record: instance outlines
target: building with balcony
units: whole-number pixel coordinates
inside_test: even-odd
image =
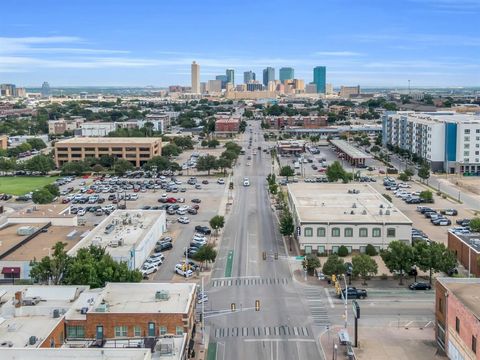
[[[378,250],[386,248],[391,241],[398,240],[410,243],[412,221],[368,184],[358,183],[350,184],[292,183],[287,185],[288,193],[288,201],[296,227],[296,238],[303,253],[331,254],[337,252],[340,246],[344,246],[351,252],[364,252],[367,245],[371,244]]]
[[[57,167],[61,167],[64,163],[75,161],[81,161],[89,157],[98,158],[102,156],[109,156],[130,161],[134,166],[139,167],[155,156],[161,156],[162,139],[158,137],[144,138],[136,138],[132,137],[128,138],[103,137],[87,138],[76,137],[55,143],[55,162]]]
[[[408,111],[402,112],[388,112],[384,114],[382,121],[382,135],[383,144],[408,151],[408,152],[426,160],[433,171],[444,171],[449,173],[470,174],[480,175],[480,116],[471,114],[461,114],[453,112],[425,112],[419,113]]]

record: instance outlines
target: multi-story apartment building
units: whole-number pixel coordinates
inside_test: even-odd
[[[392,240],[399,240],[407,243],[411,243],[411,233],[412,221],[389,202],[369,184],[288,184],[288,201],[297,230],[295,235],[301,251],[306,254],[312,253],[325,254],[336,253],[341,245],[345,246],[351,252],[364,252],[368,244],[372,245],[378,250],[386,248]]]
[[[57,167],[61,167],[65,162],[80,161],[88,157],[98,158],[102,156],[111,156],[130,161],[134,166],[139,167],[155,156],[161,156],[162,139],[158,137],[144,138],[113,138],[106,137],[84,138],[76,137],[55,143],[55,162]]]
[[[453,112],[425,112],[421,113],[409,112],[391,112],[384,114],[382,123],[383,145],[389,145],[403,149],[424,159],[429,163],[433,171],[444,171],[450,173],[480,173],[480,116],[471,114],[460,114]]]
[[[327,116],[305,116],[297,115],[295,116],[272,116],[266,117],[265,121],[269,123],[273,127],[277,129],[282,129],[289,126],[299,126],[305,128],[318,128],[322,127],[327,126]]]
[[[57,120],[48,120],[48,130],[49,134],[54,135],[59,135],[63,134],[67,131],[73,132],[78,129],[79,129],[86,119],[80,116],[76,116],[71,119],[66,119],[62,118]]]
[[[480,359],[480,349],[478,343],[480,335],[480,304],[478,300],[480,296],[480,279],[476,278],[436,278],[435,305],[435,334],[437,345],[445,352],[449,359],[462,360],[467,360]]]

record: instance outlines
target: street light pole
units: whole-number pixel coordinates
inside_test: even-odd
[[[348,289],[345,274],[343,277],[345,284],[345,324],[344,326],[346,330],[348,323]]]

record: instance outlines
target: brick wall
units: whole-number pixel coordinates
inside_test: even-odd
[[[62,318],[52,331],[43,341],[40,346],[42,348],[48,348],[52,347],[52,342],[55,348],[61,347],[64,341],[65,337],[65,323],[64,318]]]
[[[480,257],[475,251],[471,250],[469,254],[469,246],[466,244],[458,237],[454,234],[449,232],[448,235],[448,248],[455,253],[459,262],[468,270],[469,264],[469,256],[470,254],[470,265],[471,273],[475,275],[476,277],[480,277],[480,268],[478,264],[478,258]]]
[[[435,285],[435,321],[436,325],[435,328],[435,338],[438,342],[439,331],[438,326],[440,326],[446,330],[446,319],[447,303],[448,297],[444,296],[447,292],[446,288],[442,285],[440,281],[437,281]],[[446,345],[448,342],[448,331],[446,331],[445,337],[441,339]]]

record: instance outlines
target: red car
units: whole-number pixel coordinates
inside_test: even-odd
[[[320,173],[322,173],[326,171],[326,168],[321,168],[317,171]]]
[[[176,198],[170,197],[171,198],[167,198],[167,203],[175,203],[177,202]]]
[[[140,188],[135,188],[134,187],[133,192],[135,192],[135,193],[140,191]]]
[[[63,198],[62,200],[62,204],[65,204],[70,202],[70,199],[66,198]]]
[[[196,210],[199,210],[199,205],[197,204],[195,204],[190,207]]]
[[[85,192],[88,194],[90,194],[94,193],[94,190],[93,189],[89,189]]]

